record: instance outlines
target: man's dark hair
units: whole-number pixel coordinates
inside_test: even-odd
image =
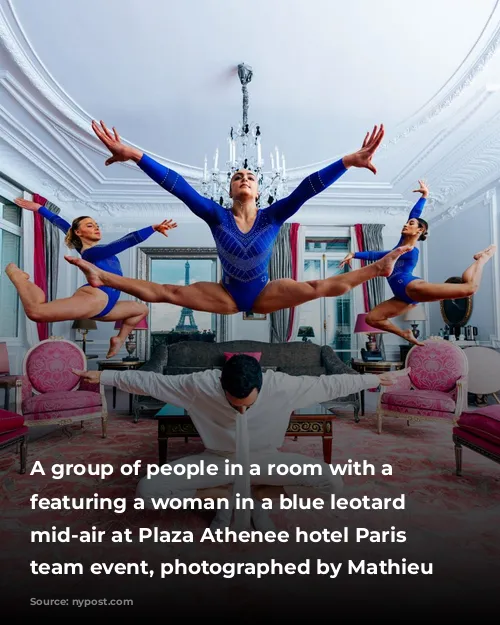
[[[221,383],[224,390],[234,397],[239,399],[243,399],[249,396],[253,389],[261,390],[262,384],[262,370],[260,365],[256,358],[243,354],[238,354],[231,357],[224,365],[221,376]]]

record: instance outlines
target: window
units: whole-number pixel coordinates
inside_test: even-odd
[[[0,282],[0,304],[1,308],[0,323],[0,338],[16,338],[19,334],[19,298],[16,290],[4,271],[5,267],[11,262],[21,266],[21,238],[22,234],[21,223],[21,209],[8,200],[0,196],[0,259],[1,263]]]
[[[166,248],[139,248],[138,269],[138,277],[160,284],[184,285],[199,282],[219,282],[219,268],[216,250],[211,248]],[[218,315],[196,310],[189,309],[166,303],[152,303],[149,319],[150,336],[144,338],[148,341],[150,352],[159,344],[176,342],[183,340],[192,340],[215,341],[217,334]]]
[[[354,316],[353,292],[350,291],[344,295],[333,298],[324,298],[306,303],[299,307],[299,330],[296,340],[309,340],[320,345],[330,345],[344,362],[349,362],[352,357],[353,346],[352,341],[353,322]],[[307,237],[305,243],[303,280],[315,280],[328,278],[350,270],[349,266],[339,269],[340,262],[350,250],[350,237]]]

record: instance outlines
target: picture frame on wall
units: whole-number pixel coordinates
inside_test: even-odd
[[[257,320],[261,321],[267,319],[267,314],[264,314],[256,313],[249,311],[251,312],[243,312],[243,320]]]

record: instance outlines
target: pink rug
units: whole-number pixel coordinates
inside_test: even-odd
[[[259,561],[290,554],[290,545],[242,544],[195,544],[150,543],[118,545],[107,542],[83,546],[79,544],[30,544],[30,530],[70,525],[74,532],[94,527],[107,531],[156,526],[160,529],[189,529],[199,536],[210,521],[212,514],[187,511],[145,512],[129,509],[122,516],[109,511],[31,511],[29,499],[34,492],[41,497],[86,496],[127,497],[132,503],[138,478],[121,476],[117,468],[140,458],[144,464],[157,462],[157,423],[149,420],[132,423],[130,417],[117,415],[110,418],[107,440],[100,438],[98,423],[86,425],[85,429],[60,430],[32,443],[29,448],[27,473],[20,476],[18,458],[8,449],[0,454],[0,521],[3,536],[0,565],[10,571],[9,584],[26,580],[31,559],[44,562],[65,561],[94,562],[147,560],[151,563],[176,559],[239,560]],[[386,419],[382,436],[377,435],[374,415],[367,415],[357,425],[350,415],[341,415],[334,424],[333,462],[369,461],[378,469],[386,462],[392,465],[394,474],[390,477],[353,476],[345,478],[347,496],[379,496],[394,497],[404,493],[407,499],[407,510],[318,512],[278,511],[272,515],[278,529],[293,533],[296,526],[313,529],[362,526],[373,530],[395,528],[407,531],[408,545],[383,545],[383,558],[416,560],[423,549],[429,548],[449,566],[448,576],[458,575],[457,565],[447,553],[459,554],[468,550],[477,560],[470,559],[470,571],[500,562],[500,533],[498,519],[500,503],[500,466],[464,448],[463,477],[455,476],[454,450],[450,424],[421,423],[408,427],[404,421]],[[47,470],[52,463],[112,463],[116,469],[114,475],[101,484],[94,477],[77,477],[55,480],[49,474],[29,476],[34,460],[40,460]],[[301,559],[325,553],[325,549],[334,549],[336,558],[381,558],[381,544],[328,545],[293,544],[293,557]],[[296,441],[288,437],[283,449],[322,458],[321,439],[303,438]],[[175,439],[169,445],[169,460],[203,450],[200,442]],[[76,576],[67,581],[76,594],[82,581]],[[242,582],[227,580],[227,590],[234,593]],[[96,582],[105,586],[111,580],[100,577]]]

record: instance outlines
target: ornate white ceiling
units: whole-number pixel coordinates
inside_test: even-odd
[[[338,183],[308,204],[301,219],[323,224],[337,206],[336,222],[351,223],[360,220],[384,221],[407,210],[418,178],[426,178],[433,195],[427,216],[436,223],[457,211],[468,197],[493,185],[500,176],[500,59],[500,3],[495,0],[423,0],[419,2],[384,0],[331,1],[254,0],[250,5],[223,0],[190,0],[180,3],[151,0],[145,3],[116,0],[42,0],[0,0],[0,171],[55,202],[72,215],[92,210],[111,222],[134,222],[166,213],[178,219],[188,217],[187,210],[130,163],[104,167],[106,153],[89,128],[92,117],[116,126],[123,138],[176,169],[194,183],[200,178],[205,154],[210,157],[217,146],[223,151],[228,129],[241,118],[241,88],[234,69],[239,62],[249,63],[255,72],[250,87],[250,119],[261,123],[265,157],[277,144],[286,155],[292,187],[308,173],[358,147],[367,129],[383,121],[387,139],[374,160],[379,174],[351,170]]]

